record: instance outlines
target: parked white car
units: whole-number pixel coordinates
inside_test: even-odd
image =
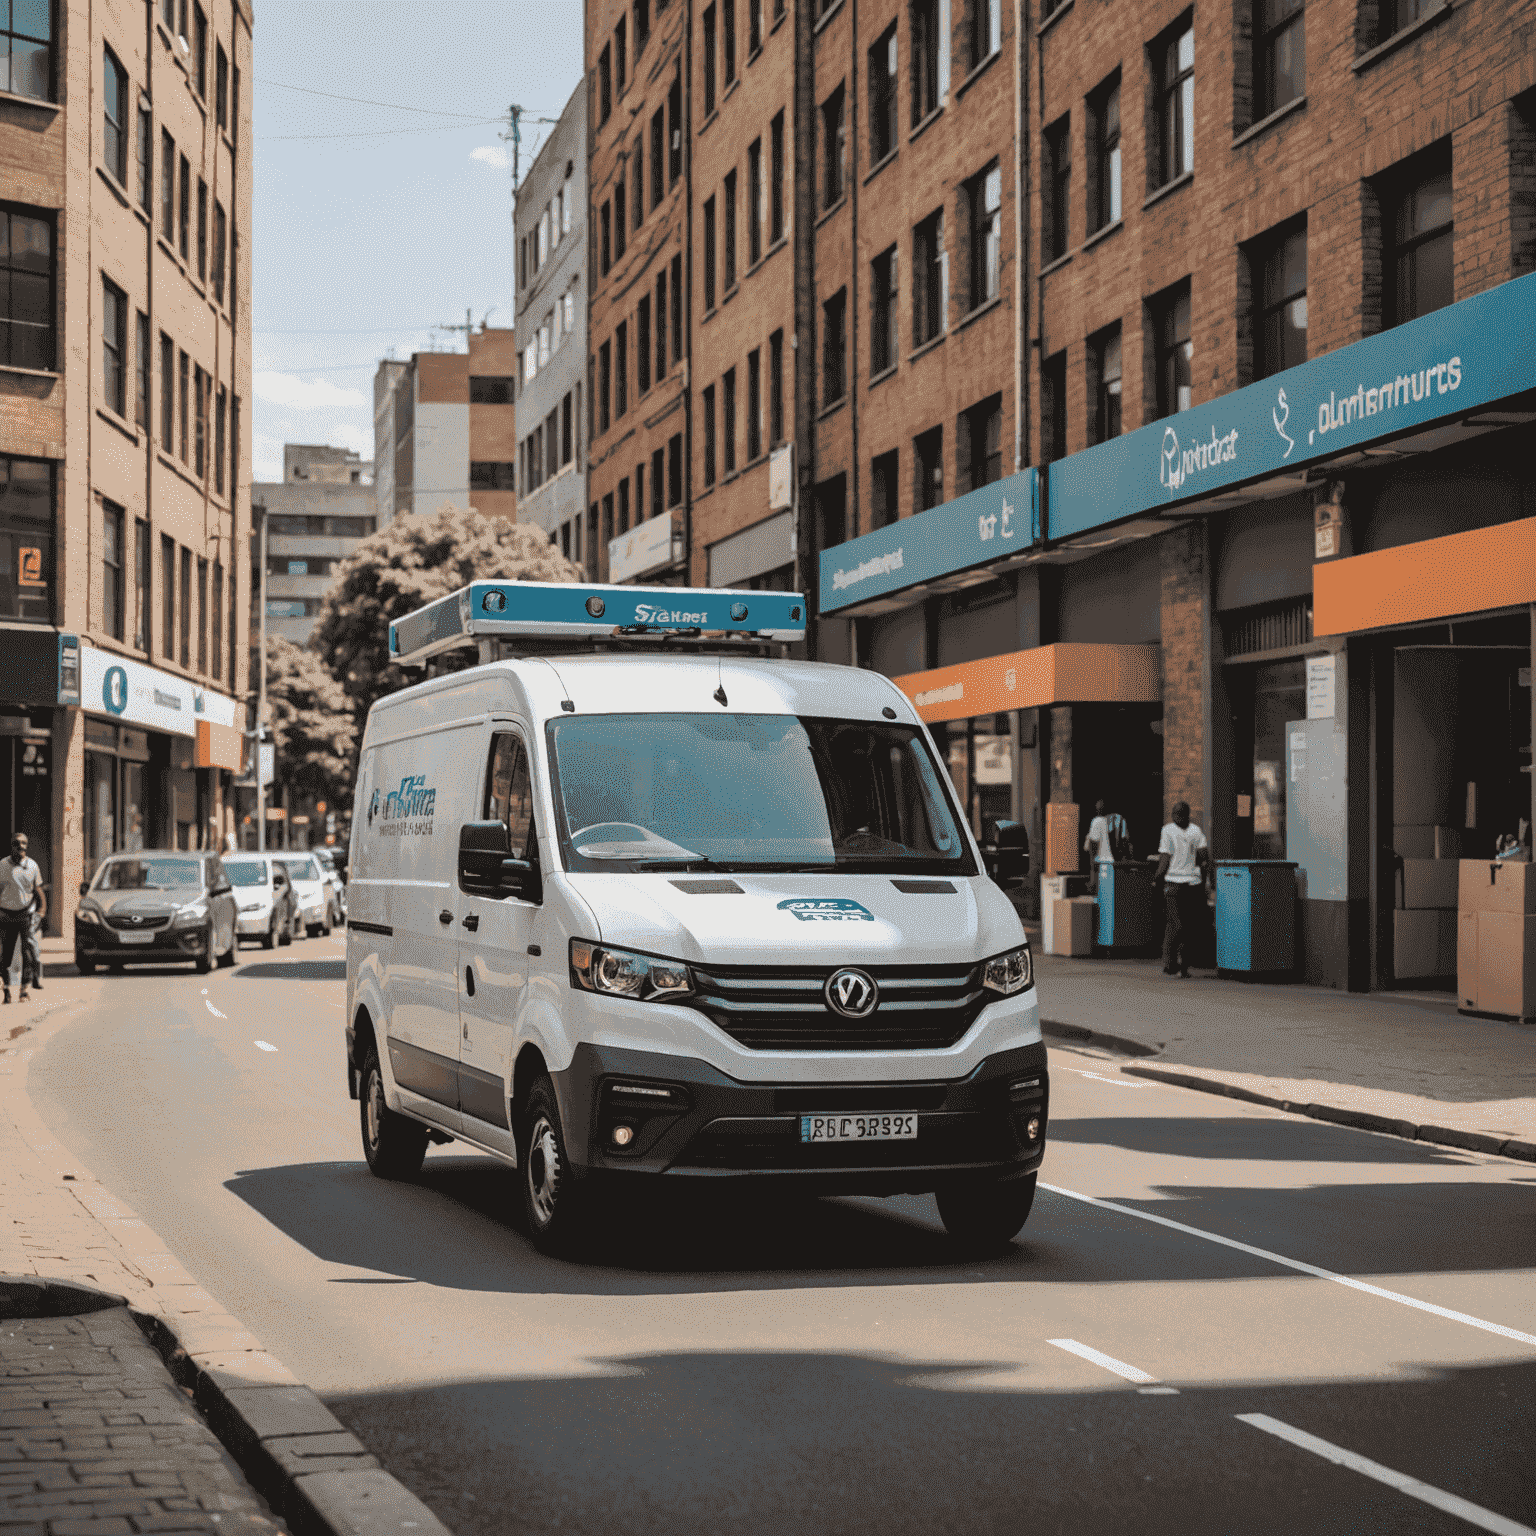
[[[245,853],[227,855],[223,863],[237,903],[235,939],[256,939],[267,949],[291,943],[298,926],[298,909],[295,895],[286,874],[277,860],[269,855]]]
[[[336,920],[337,908],[335,895],[316,858],[311,853],[300,856],[286,856],[277,860],[286,872],[294,890],[302,923],[308,936],[330,935]]]

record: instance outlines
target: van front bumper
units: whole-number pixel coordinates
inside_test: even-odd
[[[1028,1175],[1041,1164],[1047,1131],[1049,1087],[1045,1044],[1041,1042],[988,1055],[965,1078],[851,1083],[743,1083],[696,1058],[586,1044],[578,1045],[569,1069],[553,1074],[569,1161],[585,1175],[606,1178],[640,1173],[701,1180],[771,1180],[826,1193],[919,1193],[980,1179],[1006,1180]],[[800,1140],[803,1114],[861,1115],[916,1113],[916,1139],[816,1142]],[[629,1126],[633,1139],[621,1149],[612,1138],[615,1126]]]

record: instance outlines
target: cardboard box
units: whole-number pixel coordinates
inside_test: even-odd
[[[1393,850],[1402,858],[1425,858],[1459,860],[1462,853],[1462,835],[1459,830],[1446,826],[1403,825],[1393,827]]]
[[[1398,883],[1398,905],[1405,909],[1457,908],[1459,899],[1459,866],[1457,862],[1430,858],[1405,858]]]
[[[1536,1019],[1536,916],[1520,912],[1463,912],[1458,919],[1458,993],[1461,1008],[1519,1019]]]
[[[1079,807],[1073,802],[1050,802],[1045,806],[1046,874],[1077,872],[1082,864]]]
[[[1394,974],[1397,980],[1443,978],[1457,974],[1458,916],[1454,909],[1430,909],[1408,910],[1394,910]]]
[[[1093,936],[1097,921],[1097,901],[1091,897],[1075,897],[1051,903],[1052,920],[1046,944],[1048,953],[1065,956],[1086,956],[1092,953]]]
[[[1536,914],[1536,865],[1521,861],[1503,860],[1462,860],[1459,865],[1458,908],[1464,912],[1500,911],[1528,915]]]

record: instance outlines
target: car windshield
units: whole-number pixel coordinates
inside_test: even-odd
[[[243,887],[264,886],[269,882],[265,867],[260,861],[231,861],[226,859],[223,866],[233,886]]]
[[[198,859],[176,858],[136,857],[105,862],[97,874],[95,890],[159,890],[190,887],[201,888],[203,881],[203,862]]]
[[[568,871],[609,871],[695,867],[768,871],[846,870],[871,873],[975,873],[970,854],[943,791],[933,754],[921,730],[900,724],[774,715],[635,714],[579,717],[551,722],[548,728],[562,854]]]
[[[312,856],[300,859],[286,859],[279,861],[291,879],[302,880],[320,880],[322,876],[316,863]]]

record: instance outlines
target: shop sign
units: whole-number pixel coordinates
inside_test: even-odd
[[[202,688],[187,680],[93,646],[80,648],[80,707],[154,730],[195,738],[199,719],[229,727],[235,724],[236,703],[226,696]]]
[[[1511,338],[1536,334],[1536,273],[1512,281],[1057,462],[1048,467],[1048,536],[1057,539],[1308,464],[1447,417],[1459,416],[1536,386],[1536,348],[1511,344]]]
[[[1027,552],[1038,535],[1038,472],[1032,468],[822,552],[820,559],[820,612],[830,613],[958,572]]]
[[[1336,655],[1331,654],[1323,656],[1306,658],[1306,718],[1310,720],[1323,719],[1334,719],[1335,713]]]
[[[609,542],[609,580],[619,583],[644,575],[673,563],[673,517],[669,514],[648,520]]]

